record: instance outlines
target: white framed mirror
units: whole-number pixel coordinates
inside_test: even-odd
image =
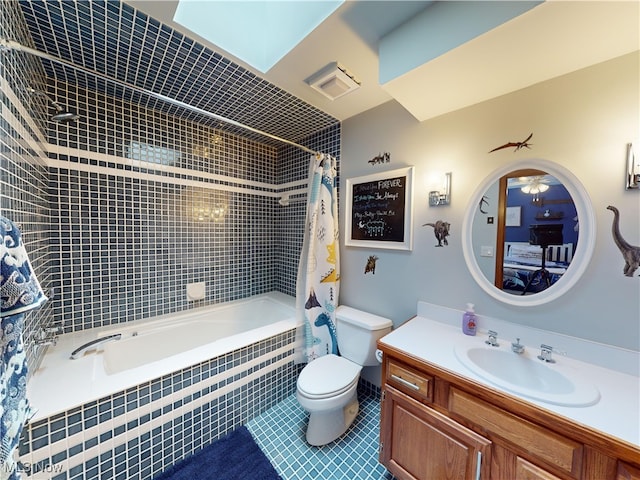
[[[472,195],[463,220],[462,231],[463,254],[471,275],[481,288],[492,297],[507,304],[518,306],[535,306],[544,304],[560,297],[572,288],[584,273],[592,257],[595,246],[595,215],[591,201],[584,187],[572,173],[560,165],[544,159],[524,159],[504,165],[491,173],[480,184]],[[575,207],[574,223],[577,233],[571,242],[565,244],[572,250],[567,261],[558,263],[552,283],[548,279],[545,288],[528,291],[528,283],[519,292],[500,287],[502,280],[501,271],[513,242],[506,242],[503,232],[499,235],[498,227],[515,225],[525,227],[532,236],[527,243],[534,242],[530,248],[540,250],[549,264],[556,266],[551,259],[551,249],[547,252],[545,242],[534,241],[542,227],[543,231],[558,224],[549,222],[556,213],[549,206],[555,203],[551,200],[544,200],[545,194],[541,193],[531,197],[530,203],[537,207],[536,220],[530,225],[520,225],[520,208],[509,207],[503,200],[507,192],[500,193],[507,183],[508,177],[513,177],[521,172],[535,172],[519,181],[540,181],[555,184],[562,188],[568,198],[562,201]],[[538,280],[555,268],[547,268],[538,253],[541,265],[530,273],[538,274]],[[495,267],[499,280],[497,284],[491,269]],[[494,263],[487,268],[487,259]],[[523,188],[527,193],[531,193],[531,188]]]

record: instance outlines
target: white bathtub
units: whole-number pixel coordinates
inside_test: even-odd
[[[295,298],[275,292],[268,294],[164,316],[62,335],[56,346],[50,346],[40,366],[29,381],[28,390],[31,405],[37,410],[34,421],[159,377],[225,354],[295,328]],[[120,340],[107,342],[90,349],[74,360],[70,359],[71,352],[90,341],[118,333],[123,334]]]

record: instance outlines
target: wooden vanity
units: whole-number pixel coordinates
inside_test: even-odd
[[[636,445],[499,390],[451,369],[442,367],[396,346],[385,337],[377,343],[383,353],[380,462],[398,479],[440,480],[445,479],[512,479],[640,480],[640,448]]]

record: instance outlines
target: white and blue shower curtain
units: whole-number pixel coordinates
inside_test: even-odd
[[[27,415],[28,405],[26,396],[27,374],[27,367],[22,334],[24,326],[24,316],[26,312],[37,307],[47,300],[33,272],[24,247],[19,229],[9,220],[0,215],[0,318],[1,322],[0,353],[1,357],[0,368],[0,480],[14,480],[20,478],[14,456]]]
[[[299,329],[298,342],[299,347],[298,362],[309,362],[318,357],[330,353],[338,354],[338,348],[335,324],[335,312],[338,302],[340,273],[339,262],[339,238],[336,176],[336,160],[328,154],[318,154],[311,158],[305,230],[298,271],[296,300]]]

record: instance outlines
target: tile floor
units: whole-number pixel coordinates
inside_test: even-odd
[[[294,395],[290,396],[247,424],[248,428],[261,448],[284,480],[393,480],[393,476],[377,461],[378,455],[380,407],[379,399],[374,396],[360,394],[360,413],[350,428],[339,440],[321,447],[310,447],[305,440],[305,431],[308,415],[298,404]]]

